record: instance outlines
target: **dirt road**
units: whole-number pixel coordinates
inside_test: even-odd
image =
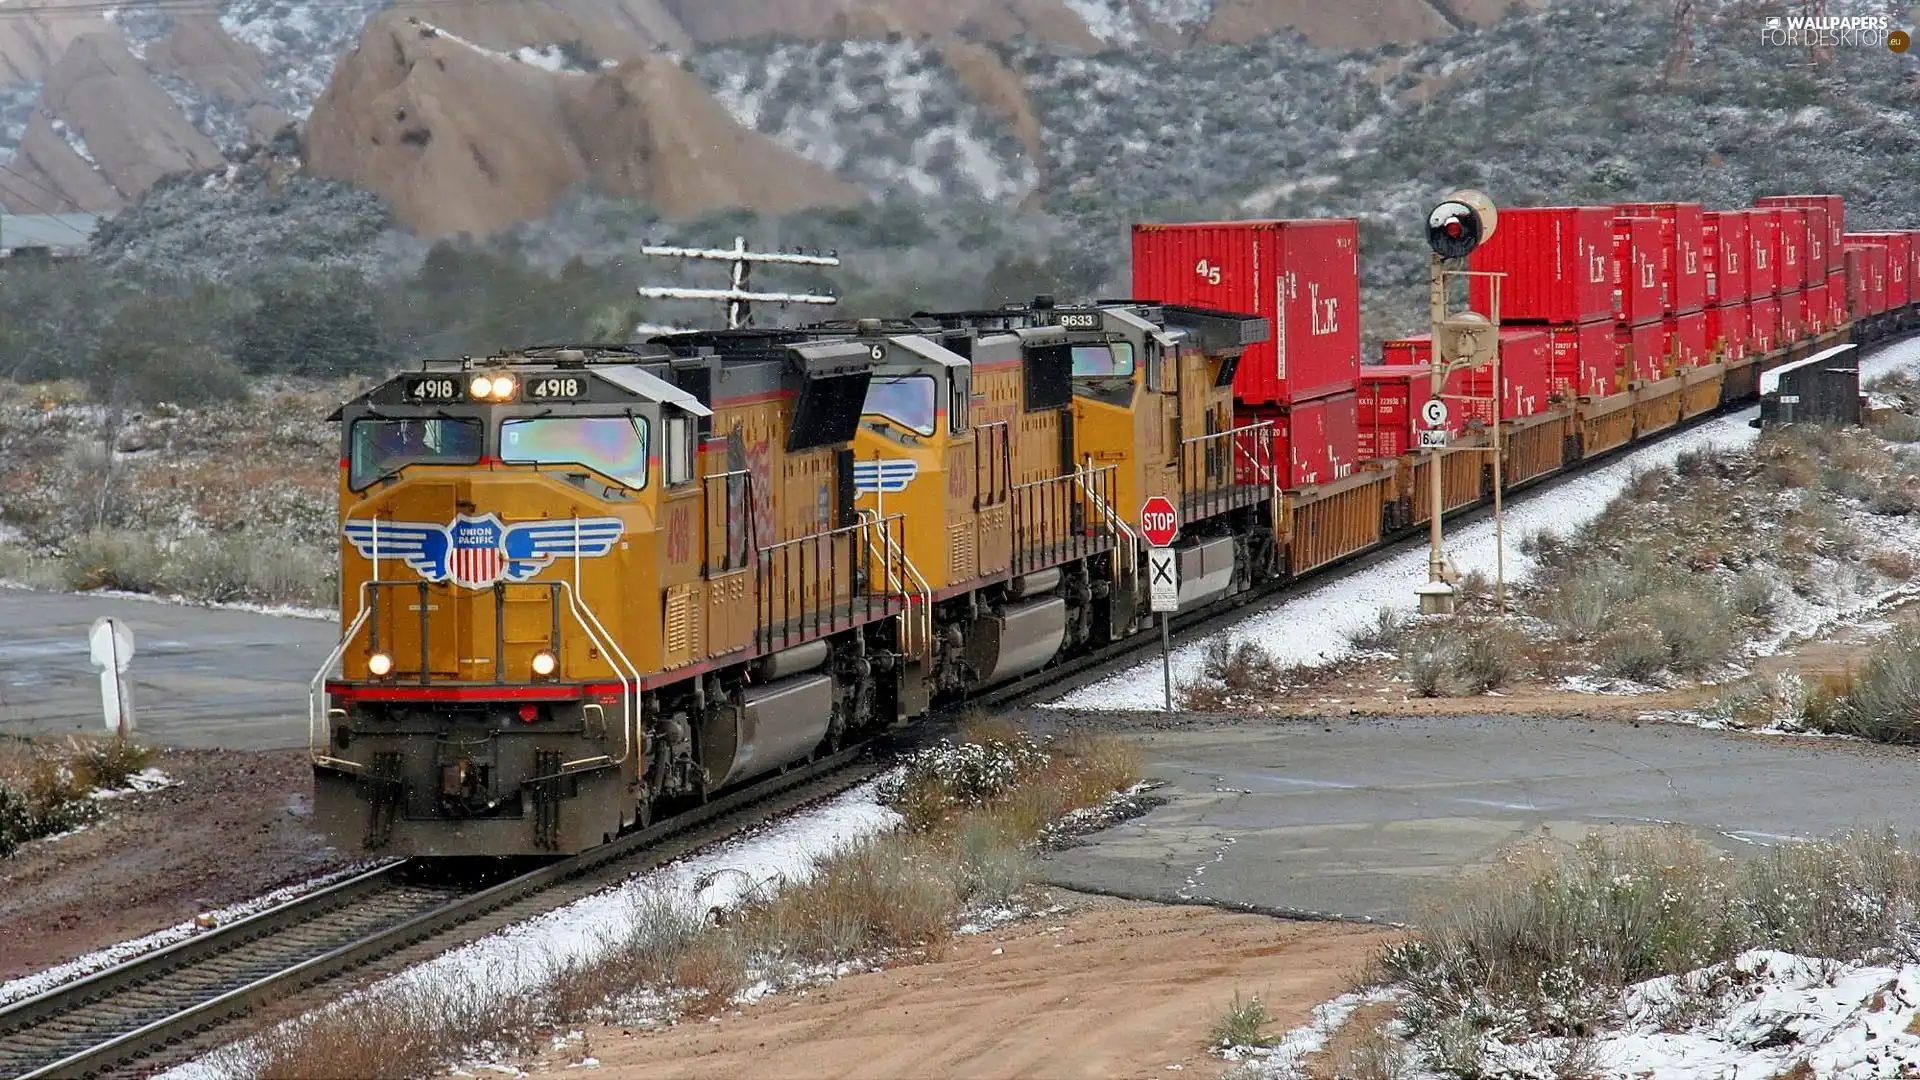
[[[594,1029],[571,1061],[590,1052],[601,1065],[591,1075],[607,1080],[752,1078],[862,1080],[969,1078],[1117,1078],[1216,1074],[1226,1063],[1206,1053],[1209,1032],[1236,993],[1260,995],[1273,1018],[1269,1035],[1306,1023],[1313,1008],[1349,989],[1371,952],[1393,932],[1342,924],[1294,923],[1197,907],[1162,907],[1083,898],[1078,910],[960,939],[944,956],[927,963],[849,977],[810,992],[777,995],[712,1022],[693,1021],[659,1032],[614,1028]],[[578,1080],[583,1070],[558,1059],[533,1074],[542,1078]]]

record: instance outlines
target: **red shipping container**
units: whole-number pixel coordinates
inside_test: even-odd
[[[1506,273],[1500,284],[1500,319],[1504,322],[1520,321],[1577,324],[1610,315],[1612,308],[1612,208],[1601,206],[1500,209],[1495,234],[1472,253],[1469,265],[1473,271]],[[1486,278],[1473,278],[1470,286],[1471,308],[1490,317],[1491,286]]]
[[[1886,249],[1884,278],[1885,290],[1883,302],[1885,312],[1905,308],[1912,300],[1909,291],[1911,283],[1912,238],[1904,232],[1847,233],[1847,241],[1877,245]]]
[[[1747,268],[1750,260],[1747,215],[1742,211],[1720,211],[1703,213],[1701,246],[1705,303],[1709,305],[1742,302],[1749,298],[1749,276]]]
[[[1624,354],[1620,362],[1628,381],[1649,382],[1665,378],[1667,339],[1666,325],[1662,320],[1652,322],[1636,326],[1616,325],[1616,337]]]
[[[1749,353],[1750,337],[1750,311],[1746,302],[1711,307],[1706,310],[1708,346],[1710,350],[1718,349],[1721,361],[1735,361],[1745,359]]]
[[[1748,262],[1749,284],[1748,297],[1755,300],[1777,294],[1780,280],[1776,254],[1780,229],[1777,211],[1753,210],[1745,213],[1749,237],[1749,258]]]
[[[1855,319],[1863,318],[1871,314],[1871,270],[1868,260],[1868,249],[1865,245],[1849,244],[1844,247],[1844,270],[1843,274],[1845,303],[1848,314]],[[1831,280],[1829,284],[1830,298],[1832,294]]]
[[[1615,334],[1615,323],[1602,319],[1574,325],[1555,325],[1541,328],[1548,338],[1549,381],[1550,395],[1564,401],[1585,397],[1606,397],[1618,389],[1619,350]]]
[[[1805,209],[1782,207],[1768,207],[1754,210],[1753,216],[1771,219],[1773,225],[1768,234],[1775,277],[1774,292],[1780,294],[1795,291],[1802,286],[1805,271],[1803,263],[1807,224]]]
[[[1825,283],[1828,304],[1827,325],[1828,329],[1838,329],[1849,321],[1850,312],[1847,282],[1847,275],[1842,271],[1829,274]]]
[[[1548,408],[1550,403],[1551,344],[1548,332],[1535,328],[1506,327],[1500,331],[1500,362],[1504,394],[1502,405],[1502,418],[1517,418],[1531,416]],[[1477,394],[1487,393],[1483,385],[1472,391]]]
[[[1411,391],[1416,406],[1431,397],[1431,374],[1432,352],[1430,335],[1420,335],[1382,343],[1383,366],[1392,370],[1418,371],[1417,380],[1412,386]],[[1470,417],[1478,412],[1483,418],[1488,409],[1469,410],[1464,402],[1450,400],[1456,396],[1464,396],[1475,392],[1469,385],[1470,371],[1456,370],[1447,377],[1442,396],[1449,398],[1449,426],[1456,434],[1465,433]],[[1417,407],[1409,417],[1410,431],[1425,425],[1417,419]]]
[[[1399,457],[1409,452],[1414,417],[1412,379],[1427,377],[1428,367],[1412,365],[1363,366],[1360,370],[1356,394],[1356,455],[1359,460]]]
[[[1635,325],[1658,320],[1662,314],[1659,264],[1661,243],[1661,228],[1658,218],[1623,216],[1613,218],[1614,240],[1612,273],[1613,287],[1613,319],[1619,323]]]
[[[1778,314],[1779,298],[1770,296],[1753,300],[1750,305],[1749,340],[1751,353],[1762,357],[1780,347],[1778,339]]]
[[[1700,310],[1667,317],[1667,332],[1681,367],[1697,367],[1709,362],[1707,315],[1704,310]]]
[[[1234,379],[1236,400],[1249,405],[1281,405],[1353,389],[1360,361],[1357,223],[1350,219],[1134,225],[1133,233],[1133,297],[1263,316],[1271,322],[1269,341],[1247,348]]]
[[[1331,468],[1331,479],[1337,480],[1351,475],[1358,457],[1357,452],[1357,393],[1351,391],[1319,399],[1316,403],[1324,407],[1327,450],[1327,461]]]
[[[1825,333],[1828,328],[1829,304],[1825,283],[1817,286],[1811,286],[1801,290],[1798,319],[1802,337],[1816,337]]]
[[[1288,489],[1308,487],[1335,480],[1328,441],[1326,398],[1294,403],[1285,413],[1284,423],[1288,430],[1289,470]]]
[[[1825,277],[1829,271],[1826,247],[1828,232],[1826,219],[1827,213],[1825,207],[1808,207],[1803,209],[1806,224],[1802,263],[1802,277],[1803,287],[1824,286]]]
[[[1909,231],[1908,236],[1909,264],[1906,276],[1909,303],[1920,302],[1920,231]]]
[[[1847,246],[1860,252],[1863,268],[1862,295],[1865,307],[1856,314],[1879,315],[1887,311],[1887,248],[1882,245],[1850,242]]]
[[[1776,308],[1777,330],[1775,337],[1776,347],[1784,347],[1799,343],[1806,335],[1806,328],[1802,320],[1802,302],[1799,289],[1781,294]]]
[[[1704,210],[1698,203],[1655,203],[1651,204],[1623,204],[1618,209],[1622,215],[1657,217],[1661,222],[1661,255],[1659,267],[1663,311],[1668,314],[1698,310],[1706,303],[1705,276],[1702,254],[1704,226]]]
[[[1821,248],[1824,254],[1826,268],[1830,271],[1842,268],[1845,227],[1844,201],[1842,197],[1833,195],[1792,195],[1762,197],[1755,204],[1764,207],[1793,207],[1818,208],[1824,210],[1826,229]]]

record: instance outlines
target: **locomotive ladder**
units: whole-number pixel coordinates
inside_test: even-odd
[[[1117,586],[1123,583],[1123,574],[1133,574],[1137,566],[1139,539],[1134,530],[1117,514],[1092,481],[1097,474],[1114,470],[1114,465],[1096,469],[1088,455],[1084,468],[1076,466],[1073,476],[1074,482],[1081,490],[1093,508],[1121,540],[1126,554],[1123,567],[1122,559],[1111,559],[1112,582]]]
[[[902,648],[911,655],[924,659],[931,657],[933,599],[931,588],[904,550],[884,528],[873,528],[879,521],[877,511],[861,510],[858,516],[866,523],[869,549],[878,554],[885,573],[887,593],[901,596],[905,603],[905,609],[900,615],[902,631]],[[915,595],[919,596],[920,611],[916,617],[914,610]],[[904,575],[896,575],[896,567],[904,569]]]

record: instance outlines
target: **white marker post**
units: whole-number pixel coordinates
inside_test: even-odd
[[[130,684],[124,677],[135,651],[134,634],[126,624],[112,617],[103,617],[96,620],[89,633],[91,663],[102,668],[100,680],[103,703],[103,717],[107,730],[125,737],[136,728]]]
[[[1175,553],[1170,546],[1178,534],[1178,515],[1170,501],[1163,497],[1156,496],[1146,500],[1141,511],[1142,535],[1149,542],[1148,562],[1150,610],[1160,616],[1163,658],[1163,674],[1166,711],[1173,711],[1173,702],[1170,660],[1170,633],[1168,615],[1178,608],[1178,573]]]

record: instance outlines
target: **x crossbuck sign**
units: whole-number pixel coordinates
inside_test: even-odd
[[[1178,577],[1174,551],[1170,548],[1149,548],[1149,567],[1150,610],[1154,612],[1170,612],[1178,609]]]

